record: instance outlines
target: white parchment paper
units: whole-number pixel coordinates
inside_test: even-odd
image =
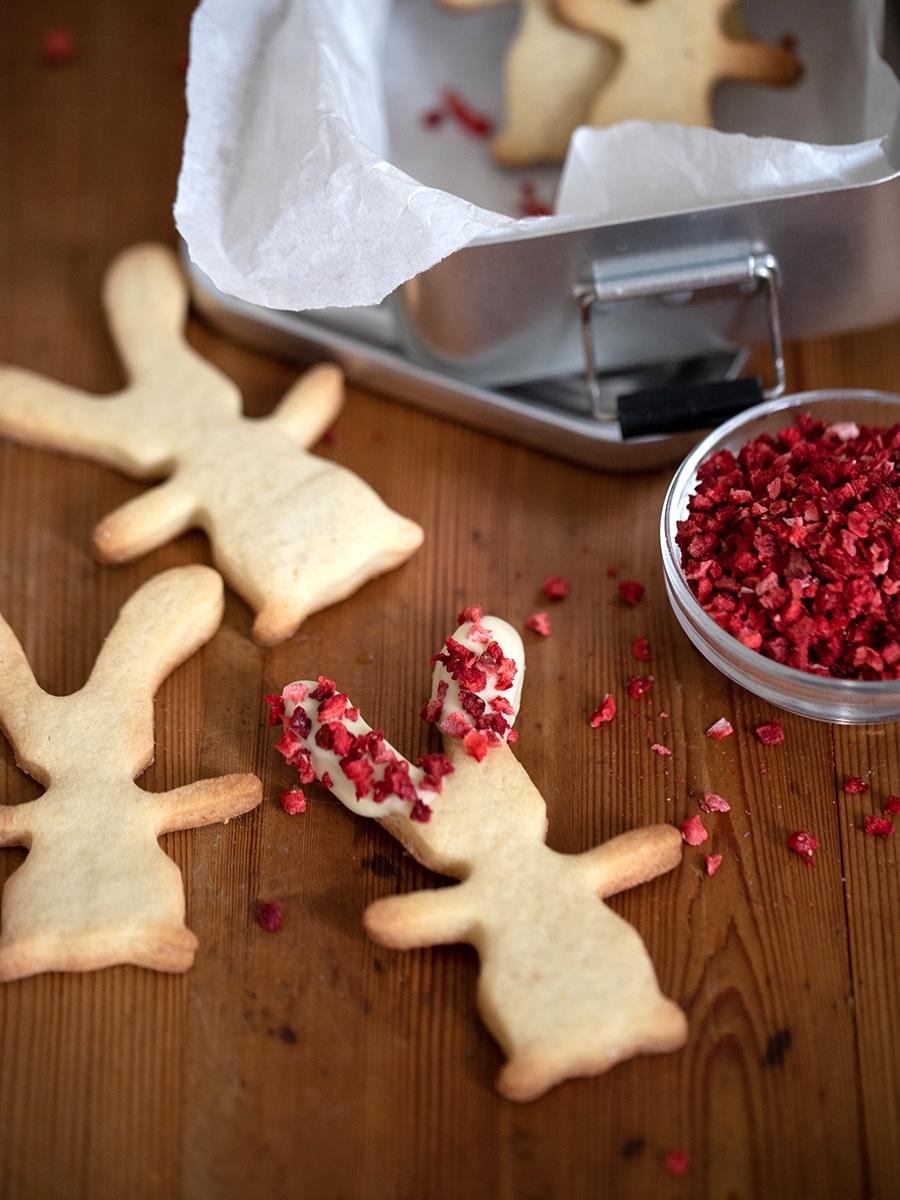
[[[884,0],[862,0],[831,7],[824,21],[820,0],[744,0],[745,20],[760,38],[795,37],[805,70],[803,81],[789,90],[726,83],[716,92],[715,131],[641,122],[575,132],[563,170],[506,171],[494,166],[487,143],[446,122],[434,129],[421,120],[445,87],[457,89],[474,108],[502,122],[502,56],[519,18],[515,3],[451,13],[426,0],[202,0],[192,21],[187,93],[189,115],[175,207],[175,221],[192,259],[222,292],[265,307],[295,311],[376,304],[406,281],[471,242],[559,231],[593,218],[598,224],[768,196],[874,182],[900,170],[900,82],[880,54]],[[524,218],[518,215],[523,186],[553,205],[554,215]]]

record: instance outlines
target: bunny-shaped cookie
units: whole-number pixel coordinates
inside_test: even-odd
[[[213,635],[222,619],[223,583],[214,570],[200,565],[171,569],[152,578],[127,601],[103,646],[87,683],[72,696],[51,695],[39,688],[22,649],[7,623],[0,617],[0,721],[16,751],[18,764],[47,789],[38,799],[0,808],[0,846],[23,845],[29,849],[24,863],[7,879],[0,909],[0,981],[52,970],[88,970],[122,962],[168,971],[184,971],[192,964],[198,940],[185,924],[185,898],[179,869],[157,843],[163,833],[227,820],[258,805],[262,786],[254,775],[233,775],[201,780],[161,794],[148,793],[133,781],[153,757],[153,698],[162,680]]]
[[[260,645],[273,645],[291,636],[309,614],[345,598],[371,579],[404,562],[422,543],[421,527],[392,511],[356,474],[307,451],[331,423],[343,404],[342,374],[335,365],[320,365],[303,375],[267,418],[245,418],[238,388],[183,340],[188,290],[175,255],[164,246],[149,244],[129,248],[114,261],[105,280],[104,298],[111,328],[132,382],[112,397],[97,398],[27,371],[0,367],[0,433],[29,444],[91,458],[140,479],[167,478],[102,520],[94,532],[94,550],[101,561],[124,562],[149,552],[192,527],[201,527],[209,537],[214,561],[228,582],[257,613],[252,634]]]
[[[560,854],[546,846],[546,803],[508,745],[522,674],[522,640],[508,623],[468,609],[466,619],[436,658],[433,694],[424,714],[443,732],[445,756],[427,756],[414,768],[373,730],[328,679],[288,685],[281,698],[269,698],[286,729],[278,748],[307,781],[314,774],[352,809],[371,816],[386,812],[380,823],[424,866],[463,881],[456,886],[387,897],[370,904],[364,916],[366,930],[380,944],[403,949],[455,942],[472,943],[481,963],[478,991],[480,1014],[508,1057],[496,1086],[509,1099],[529,1101],[570,1076],[598,1074],[635,1053],[671,1051],[683,1045],[688,1030],[683,1012],[660,991],[648,953],[635,929],[603,903],[604,898],[670,870],[681,861],[682,837],[674,826],[658,825],[627,832],[581,855]]]

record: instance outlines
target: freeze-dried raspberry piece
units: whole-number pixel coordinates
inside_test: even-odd
[[[758,738],[762,744],[769,746],[775,745],[783,742],[785,737],[783,728],[779,722],[774,721],[769,723],[758,726],[755,731]]]
[[[312,699],[319,700],[324,700],[331,696],[335,693],[336,687],[335,682],[324,676],[319,676],[316,688],[312,690],[309,694]]]
[[[257,909],[257,919],[260,926],[266,931],[275,932],[281,928],[283,921],[283,912],[281,904],[277,901],[259,902]]]
[[[306,811],[306,802],[303,790],[299,787],[293,787],[283,792],[279,798],[281,806],[288,815],[295,815]]]
[[[707,854],[704,858],[706,873],[710,876],[716,873],[723,861],[723,854]]]
[[[659,743],[652,743],[650,748],[660,756],[671,756],[673,752],[669,748]]]
[[[546,612],[535,612],[526,619],[525,626],[529,629],[543,636],[549,636],[552,632],[552,627]]]
[[[665,1168],[669,1174],[675,1177],[682,1177],[689,1171],[689,1158],[686,1152],[680,1149],[672,1149],[667,1152],[664,1160]]]
[[[592,727],[596,728],[601,724],[611,722],[616,713],[616,705],[615,700],[612,694],[607,694],[592,715],[590,719],[590,723]]]
[[[282,722],[285,710],[285,701],[283,696],[279,695],[267,695],[263,697],[265,703],[269,708],[269,726],[274,726]]]
[[[788,848],[810,862],[812,857],[819,847],[819,841],[811,832],[800,830],[791,834],[787,840]]]
[[[894,795],[889,795],[885,803],[882,808],[882,812],[886,815],[896,814],[900,813],[900,796]]]
[[[724,798],[717,794],[710,791],[705,791],[703,797],[700,802],[700,807],[703,811],[708,813],[719,812],[730,812],[730,806]]]
[[[703,825],[700,816],[695,814],[680,824],[679,828],[686,843],[690,845],[695,846],[702,844],[708,837],[708,833]]]
[[[463,744],[467,754],[479,762],[483,761],[489,749],[489,741],[487,736],[483,731],[471,730],[463,737]]]
[[[843,791],[847,794],[865,794],[870,791],[870,787],[868,783],[859,777],[851,776],[846,779],[843,786]]]
[[[651,661],[651,656],[649,642],[648,638],[643,636],[635,639],[632,649],[633,656],[640,661]]]
[[[632,676],[627,679],[627,688],[629,695],[633,698],[638,698],[646,694],[651,690],[654,680],[652,675],[645,676]]]
[[[885,838],[891,835],[894,830],[893,824],[889,818],[885,817],[879,817],[875,815],[870,815],[865,817],[863,826],[866,833]]]
[[[464,608],[458,616],[457,624],[462,625],[469,622],[480,623],[484,614],[482,606],[475,605]]]
[[[544,581],[544,590],[548,598],[555,600],[560,600],[566,598],[569,593],[569,581],[565,577],[557,576],[547,576]]]
[[[642,598],[645,592],[645,586],[641,583],[634,581],[622,581],[618,586],[618,593],[621,599],[627,604],[633,606],[637,604]]]
[[[712,724],[706,731],[706,735],[714,740],[722,740],[733,733],[733,727],[729,721],[723,717]]]
[[[44,36],[41,43],[41,57],[45,64],[52,66],[63,66],[72,60],[75,54],[75,40],[71,31],[65,28],[55,28],[48,31]]]

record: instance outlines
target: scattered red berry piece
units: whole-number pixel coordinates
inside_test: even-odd
[[[569,593],[569,580],[560,576],[547,576],[544,581],[544,589],[548,598],[555,600],[560,600],[566,598]]]
[[[635,581],[623,581],[618,586],[618,592],[621,599],[627,604],[633,606],[637,604],[642,598],[645,592],[645,588],[643,584]]]
[[[701,844],[708,839],[708,833],[703,824],[699,815],[695,815],[682,822],[679,828],[685,842],[689,845],[696,846]]]
[[[864,823],[864,829],[866,833],[885,838],[893,834],[894,828],[893,824],[888,817],[879,817],[875,815],[865,816]]]
[[[769,746],[779,744],[784,741],[785,736],[783,728],[779,722],[775,721],[756,727],[756,734],[762,744]]]
[[[536,612],[527,618],[525,624],[527,628],[543,636],[549,636],[552,632],[552,627],[546,612]]]
[[[63,28],[55,28],[48,31],[44,36],[41,46],[41,56],[44,63],[51,66],[58,66],[65,65],[73,59],[75,51],[75,40],[70,30]]]
[[[810,861],[819,847],[819,840],[808,831],[801,830],[793,833],[787,838],[787,845],[793,852]]]
[[[633,644],[633,656],[640,661],[651,661],[651,656],[648,637],[638,637]]]
[[[616,713],[616,705],[614,697],[610,694],[607,694],[599,706],[592,715],[590,719],[590,723],[592,727],[596,728],[601,724],[611,722]]]
[[[302,788],[295,786],[283,792],[279,798],[281,805],[285,812],[292,816],[306,811],[306,801]]]
[[[283,912],[279,901],[260,902],[257,909],[257,919],[260,926],[266,931],[275,932],[281,928],[283,921]]]
[[[669,1174],[675,1177],[680,1177],[685,1175],[689,1168],[689,1158],[686,1152],[680,1149],[670,1149],[665,1156],[665,1168]]]
[[[703,811],[708,813],[719,812],[730,812],[730,806],[726,800],[719,795],[706,790],[700,803],[700,807]]]

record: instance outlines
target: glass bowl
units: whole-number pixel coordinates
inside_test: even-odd
[[[900,680],[879,681],[851,680],[814,674],[778,663],[746,647],[707,615],[689,587],[681,568],[681,552],[676,542],[677,522],[684,518],[700,464],[720,449],[738,450],[764,432],[776,433],[792,423],[801,410],[823,421],[854,421],[859,424],[889,426],[900,423],[900,395],[862,390],[835,390],[799,393],[757,405],[722,424],[697,445],[680,466],[669,487],[662,510],[660,533],[666,591],[679,623],[691,641],[712,664],[733,681],[781,709],[818,720],[844,724],[878,723],[900,719]]]

